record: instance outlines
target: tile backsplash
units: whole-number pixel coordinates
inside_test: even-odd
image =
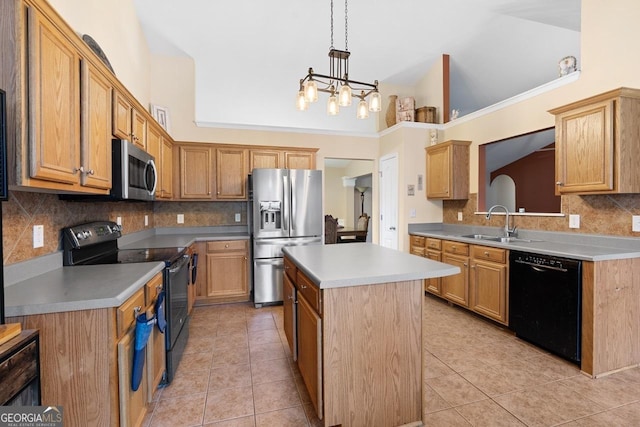
[[[580,233],[617,236],[624,237],[640,237],[640,232],[632,232],[632,215],[640,215],[640,195],[630,194],[621,195],[561,196],[561,210],[564,216],[554,217],[532,216],[513,216],[512,225],[522,229]],[[490,220],[486,220],[484,215],[474,215],[477,205],[477,194],[470,194],[469,200],[451,201],[443,201],[443,222],[449,224],[457,224],[504,227],[504,216],[494,216]],[[569,228],[569,214],[580,214],[580,229]],[[463,221],[459,222],[457,218],[458,211],[463,213]]]
[[[56,194],[15,191],[10,191],[8,201],[2,203],[3,239],[3,264],[11,264],[55,252],[62,249],[61,238],[61,229],[68,226],[96,220],[110,220],[115,222],[117,217],[121,217],[124,235],[154,227],[184,227],[246,224],[246,202],[95,202],[84,202],[60,200]],[[40,248],[33,248],[33,225],[44,225],[44,246]],[[179,212],[184,214],[184,224],[176,224],[176,216]],[[241,213],[241,222],[235,222],[235,213]],[[143,225],[145,214],[149,220],[148,226]]]

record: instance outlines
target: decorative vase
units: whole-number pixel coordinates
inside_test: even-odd
[[[388,127],[390,127],[396,124],[396,107],[397,95],[390,95],[389,98],[389,104],[386,113],[385,118],[387,126]]]

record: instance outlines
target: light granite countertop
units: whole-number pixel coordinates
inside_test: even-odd
[[[484,234],[498,236],[504,235],[501,228],[487,227],[460,226],[444,224],[428,224],[423,226],[409,227],[409,234],[421,236],[501,248],[520,251],[588,261],[601,261],[632,258],[640,257],[640,239],[610,236],[573,233],[538,231],[532,230],[518,230],[518,236],[521,240],[510,242],[500,242],[461,237],[465,235]]]
[[[288,247],[283,248],[284,254],[316,284],[322,289],[415,280],[452,275],[461,272],[458,267],[416,256],[370,243],[349,243],[347,244],[319,245]]]
[[[5,267],[5,317],[116,307],[122,304],[165,266],[163,262],[155,262],[62,267],[62,252],[57,252],[40,258],[11,265]],[[153,229],[124,236],[119,239],[117,246],[121,249],[175,247],[186,247],[197,241],[226,240],[249,240],[249,235],[245,227],[210,227]]]

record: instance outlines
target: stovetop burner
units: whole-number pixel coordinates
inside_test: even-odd
[[[120,249],[114,252],[109,253],[75,263],[74,265],[90,265],[107,264],[152,262],[156,261],[160,262],[164,262],[169,265],[179,259],[185,252],[187,248],[181,247],[171,247],[167,248],[131,249]]]
[[[121,235],[121,226],[109,221],[100,221],[63,228],[63,261],[64,266],[81,265],[114,264],[122,263],[163,262],[168,266],[176,261],[186,253],[186,247],[173,247],[138,249],[118,249],[117,240]]]

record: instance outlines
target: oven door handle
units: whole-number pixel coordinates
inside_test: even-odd
[[[173,274],[177,272],[183,268],[188,263],[190,258],[188,254],[184,254],[181,259],[174,264],[171,264],[176,266],[174,267],[169,268],[169,274]]]

